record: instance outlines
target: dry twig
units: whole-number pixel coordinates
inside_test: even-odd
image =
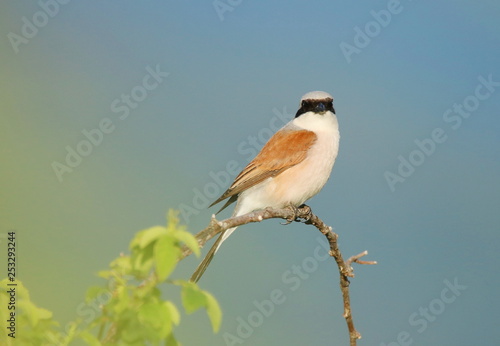
[[[336,260],[340,275],[340,286],[343,298],[344,308],[344,316],[348,327],[351,346],[356,346],[357,340],[361,338],[361,334],[355,329],[351,311],[349,289],[349,277],[355,277],[351,263],[366,264],[376,264],[376,261],[361,261],[360,258],[368,254],[367,250],[346,260],[345,262],[337,244],[338,235],[318,217],[312,213],[310,207],[303,205],[298,208],[288,208],[278,209],[268,208],[261,210],[252,212],[241,216],[229,218],[221,221],[216,220],[215,215],[213,215],[209,225],[195,236],[201,249],[206,243],[206,242],[224,230],[234,227],[271,218],[280,218],[288,221],[302,221],[315,227],[326,237],[330,245],[330,255]],[[184,247],[181,259],[191,254],[191,251],[186,247]]]

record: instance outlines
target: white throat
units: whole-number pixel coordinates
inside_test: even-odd
[[[293,120],[292,124],[303,129],[315,132],[338,132],[338,122],[336,116],[332,112],[328,111],[323,114],[313,113],[315,112],[308,112],[301,115]]]

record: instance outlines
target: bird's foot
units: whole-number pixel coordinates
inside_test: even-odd
[[[305,214],[300,218],[304,221],[300,221],[306,223],[310,220],[312,216],[312,212],[311,208],[307,205],[305,204],[301,204],[303,205],[299,206],[299,209],[303,209],[303,211]]]
[[[310,207],[304,204],[303,204],[298,207],[295,206],[290,204],[285,207],[286,208],[291,210],[293,214],[288,219],[287,217],[286,222],[282,223],[283,225],[287,225],[293,222],[294,221],[307,223],[311,219],[312,215],[312,211]]]
[[[298,208],[294,205],[290,204],[285,207],[286,209],[290,209],[293,215],[286,219],[286,222],[280,224],[285,225],[287,225],[298,219],[298,215],[299,213]]]

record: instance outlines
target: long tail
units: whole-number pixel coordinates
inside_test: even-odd
[[[189,280],[193,282],[198,282],[201,277],[209,265],[218,249],[222,243],[236,228],[235,227],[222,232],[203,260],[199,265]]]

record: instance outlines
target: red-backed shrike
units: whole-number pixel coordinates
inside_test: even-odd
[[[326,183],[329,177],[338,152],[340,138],[337,120],[333,106],[333,98],[330,94],[320,91],[313,91],[304,95],[300,102],[300,107],[293,119],[271,137],[259,153],[242,171],[235,179],[232,185],[210,206],[229,198],[219,212],[235,201],[236,205],[232,216],[239,216],[260,209],[268,207],[281,208],[289,206],[297,207],[318,193]],[[193,275],[191,281],[197,282],[204,272],[221,244],[233,233],[236,228],[231,228],[221,233],[219,237]]]

